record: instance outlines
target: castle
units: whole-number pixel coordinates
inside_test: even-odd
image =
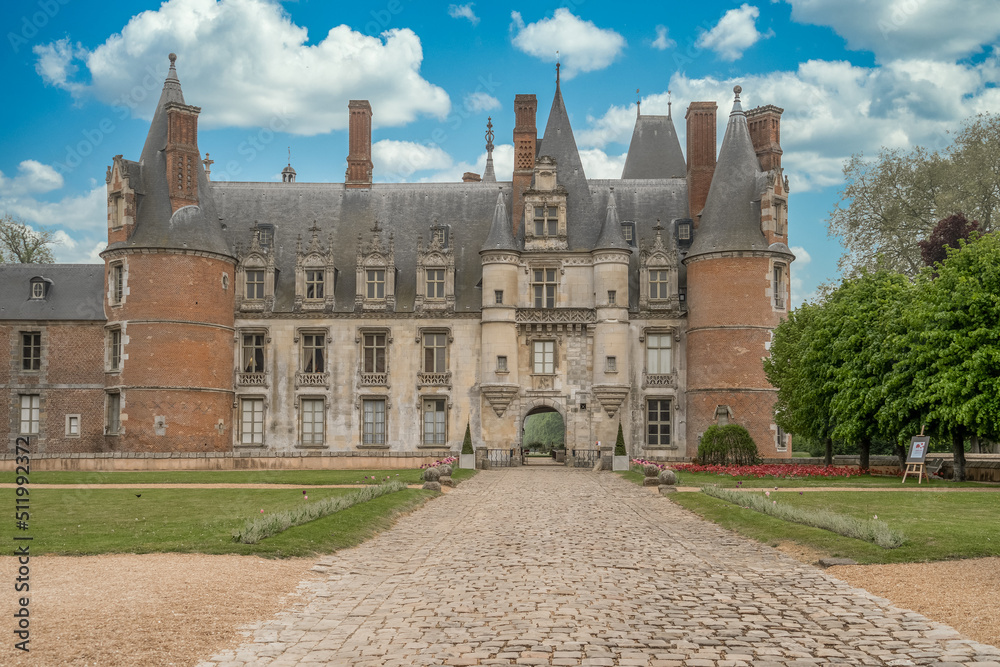
[[[457,183],[373,183],[370,103],[349,102],[349,152],[344,183],[300,183],[289,163],[278,183],[213,182],[197,141],[198,107],[186,104],[172,54],[168,74],[138,162],[116,156],[108,170],[108,245],[100,265],[10,265],[1,268],[0,326],[9,340],[10,364],[0,372],[10,403],[0,420],[9,435],[32,434],[40,452],[357,452],[457,452],[468,424],[477,448],[519,448],[526,417],[555,410],[564,418],[566,449],[586,450],[614,440],[621,422],[632,457],[679,458],[695,456],[700,435],[713,423],[739,423],[749,430],[764,457],[789,457],[789,438],[773,423],[774,392],[761,369],[772,331],[789,308],[788,187],[781,168],[780,107],[741,108],[738,86],[721,149],[716,154],[716,103],[692,102],[686,113],[687,159],[683,156],[671,115],[638,115],[621,179],[587,179],[557,80],[543,135],[537,136],[535,95],[515,96],[514,173],[495,175],[490,128],[486,169]]]

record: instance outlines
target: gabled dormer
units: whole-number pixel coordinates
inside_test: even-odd
[[[294,312],[317,311],[332,312],[334,308],[334,286],[335,274],[332,233],[325,249],[318,237],[320,229],[315,222],[309,230],[312,234],[308,247],[303,248],[301,235],[297,238],[296,249]]]
[[[269,252],[262,246],[260,229],[255,222],[251,230],[251,240],[248,251],[244,252],[241,246],[236,248],[237,257],[236,278],[237,284],[235,296],[236,312],[264,312],[273,310],[275,279],[276,272],[273,252]]]
[[[535,164],[533,187],[524,192],[524,216],[525,250],[564,250],[568,249],[567,224],[567,205],[568,193],[566,188],[558,184],[557,179],[558,166],[554,158],[546,155],[539,157]]]
[[[372,236],[366,247],[360,234],[357,243],[355,311],[394,311],[395,301],[395,269],[394,236],[390,231],[388,249],[384,248],[381,238],[381,229],[376,220],[371,230]]]
[[[651,246],[643,241],[640,250],[640,293],[639,302],[641,310],[664,310],[669,311],[678,310],[680,306],[678,280],[677,250],[669,242],[665,244],[662,233],[663,227],[658,222],[654,228],[655,236]]]
[[[419,312],[426,310],[438,310],[453,311],[455,302],[455,263],[453,251],[446,234],[447,229],[443,227],[434,227],[431,232],[431,239],[426,249],[423,244],[423,236],[418,237],[417,256],[415,310]]]
[[[123,159],[123,155],[116,155],[113,160],[113,164],[107,168],[106,178],[107,190],[107,226],[109,243],[124,242],[129,238],[135,225],[137,205],[137,192],[141,187],[139,163]]]

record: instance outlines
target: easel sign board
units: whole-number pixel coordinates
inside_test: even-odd
[[[909,452],[906,463],[925,463],[926,458],[929,448],[929,436],[915,436],[911,438]]]

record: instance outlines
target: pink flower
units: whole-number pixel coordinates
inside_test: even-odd
[[[308,496],[307,495],[303,497],[305,498],[303,499],[308,500]]]
[[[259,511],[262,513],[264,513],[264,510],[262,509]]]
[[[770,495],[770,491],[766,491],[765,494],[766,497],[769,497]]]
[[[874,514],[873,519],[877,520],[878,518],[876,514],[875,516]]]

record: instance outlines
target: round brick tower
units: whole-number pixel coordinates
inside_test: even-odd
[[[739,99],[740,86],[735,87],[736,97],[702,215],[686,260],[688,294],[687,375],[687,456],[696,456],[700,436],[712,424],[738,423],[748,429],[763,457],[790,456],[787,439],[776,427],[773,415],[776,392],[764,375],[762,359],[768,356],[772,331],[787,313],[789,265],[794,258],[784,241],[775,236],[770,209],[762,216],[762,200],[768,207],[783,194],[780,166],[763,173]]]
[[[109,202],[109,246],[102,254],[106,264],[106,311],[108,319],[106,341],[106,446],[111,451],[169,452],[226,451],[232,448],[233,362],[235,261],[224,240],[197,145],[197,119],[200,109],[185,104],[171,53],[169,72],[138,164],[117,156],[108,174]]]

